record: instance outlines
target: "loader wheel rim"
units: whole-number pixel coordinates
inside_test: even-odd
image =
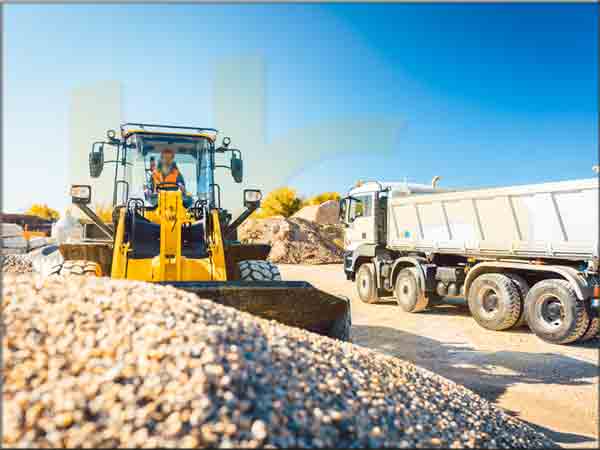
[[[549,327],[558,328],[562,325],[565,315],[564,307],[561,301],[554,295],[550,294],[543,296],[539,299],[540,315],[545,324]]]

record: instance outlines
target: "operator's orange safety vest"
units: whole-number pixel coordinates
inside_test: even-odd
[[[158,168],[155,168],[152,175],[154,187],[154,189],[161,183],[177,183],[180,178],[180,173],[176,166],[173,166],[168,174],[165,177],[163,174]]]

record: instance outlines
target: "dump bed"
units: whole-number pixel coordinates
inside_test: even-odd
[[[400,191],[391,190],[388,205],[387,235],[388,247],[396,250],[443,253],[454,253],[470,256],[557,258],[586,261],[598,256],[598,178],[488,189],[465,190],[445,193],[421,194],[407,194]]]

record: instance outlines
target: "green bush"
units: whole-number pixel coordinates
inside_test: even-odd
[[[340,194],[336,192],[325,192],[312,197],[304,202],[304,206],[313,205],[319,205],[327,201],[332,200],[336,200],[336,201],[340,200]]]

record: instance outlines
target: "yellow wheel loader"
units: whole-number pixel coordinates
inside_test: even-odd
[[[113,130],[107,131],[107,139],[94,143],[88,158],[91,178],[98,178],[106,164],[115,164],[113,195],[113,223],[104,223],[89,206],[92,194],[90,185],[71,185],[72,202],[90,219],[83,226],[83,240],[74,242],[65,242],[42,249],[34,260],[34,268],[45,275],[60,274],[99,276],[167,284],[259,316],[343,340],[349,340],[350,324],[350,300],[327,294],[302,281],[282,281],[278,268],[266,260],[270,250],[269,245],[243,244],[237,240],[237,227],[260,206],[261,192],[257,190],[244,190],[244,211],[235,219],[220,203],[220,187],[215,181],[215,169],[228,168],[236,182],[243,182],[243,165],[241,151],[230,147],[230,138],[224,137],[220,146],[216,147],[217,129],[182,127],[134,123],[121,125],[120,136]],[[107,145],[115,148],[116,159],[104,161],[104,149]],[[170,153],[174,160],[160,168],[162,153]],[[230,155],[229,165],[216,164],[221,155]],[[177,176],[167,175],[166,165],[176,172]]]

